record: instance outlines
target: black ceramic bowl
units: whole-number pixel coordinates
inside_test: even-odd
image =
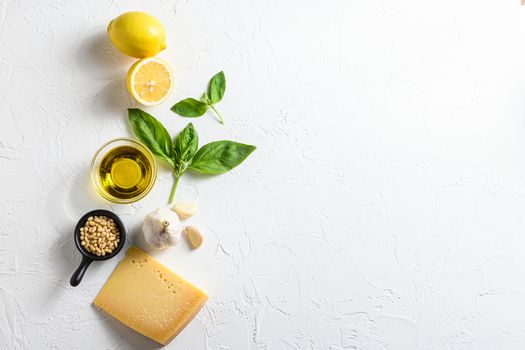
[[[74,240],[77,248],[82,255],[82,261],[70,279],[70,284],[73,286],[77,286],[81,281],[86,270],[93,261],[101,261],[110,259],[119,253],[124,245],[126,238],[126,230],[121,220],[117,215],[110,211],[101,209],[97,209],[86,213],[78,222],[74,231]],[[111,253],[104,256],[98,256],[89,252],[81,245],[80,234],[80,228],[84,226],[87,220],[91,216],[105,216],[115,221],[115,224],[120,233],[120,241],[116,249]]]

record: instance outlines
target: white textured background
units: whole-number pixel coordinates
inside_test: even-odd
[[[105,31],[108,20],[128,10],[145,10],[160,18],[168,29],[168,49],[159,54],[174,66],[177,87],[167,103],[147,110],[162,120],[174,134],[187,123],[168,110],[172,104],[185,96],[199,96],[211,76],[223,68],[229,81],[225,99],[219,106],[227,122],[222,127],[209,115],[194,122],[204,142],[225,138],[256,144],[259,148],[239,169],[215,178],[183,177],[177,198],[198,200],[202,209],[192,221],[205,235],[205,246],[192,253],[185,243],[154,256],[207,291],[211,297],[203,312],[167,347],[171,349],[244,350],[340,349],[393,350],[525,349],[525,9],[515,0],[190,1],[0,1],[0,349],[150,349],[157,345],[94,309],[90,304],[124,252],[108,263],[93,263],[80,286],[72,289],[67,282],[80,259],[71,237],[76,220],[86,211],[103,206],[120,213],[130,232],[129,243],[144,247],[139,227],[145,214],[166,202],[172,179],[164,168],[152,193],[139,203],[126,206],[111,205],[97,196],[88,179],[89,161],[98,146],[112,138],[130,135],[124,108],[133,106],[122,81],[133,60],[118,53],[107,41]]]

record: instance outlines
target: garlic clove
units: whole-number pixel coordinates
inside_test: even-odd
[[[192,226],[187,226],[185,230],[186,234],[186,237],[192,249],[194,249],[198,248],[202,245],[203,241],[203,237],[202,236],[196,228]]]
[[[197,202],[193,201],[182,201],[184,202],[179,202],[174,204],[173,209],[181,219],[186,219],[192,216],[196,213],[198,209]]]

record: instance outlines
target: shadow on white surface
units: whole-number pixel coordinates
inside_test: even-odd
[[[105,30],[101,30],[92,34],[86,38],[82,38],[79,44],[77,55],[77,61],[80,71],[85,72],[91,77],[98,79],[114,79],[123,77],[127,70],[135,60],[119,52],[111,43]]]
[[[107,331],[111,333],[114,337],[118,336],[118,343],[115,348],[122,349],[135,349],[139,350],[148,349],[161,349],[163,346],[129,328],[118,321],[114,318],[100,311],[93,305],[90,306],[97,311],[97,316],[101,323],[107,324]]]
[[[100,118],[107,118],[107,113],[121,115],[126,109],[134,104],[134,102],[127,91],[123,77],[119,77],[107,83],[97,94],[93,100],[91,107],[95,113]]]
[[[88,211],[99,208],[104,209],[109,208],[108,204],[99,198],[89,179],[89,168],[84,168],[71,178],[70,182],[66,181],[62,178],[55,184],[52,190],[53,196],[49,196],[49,200],[46,204],[47,217],[56,237],[50,248],[51,258],[53,263],[55,276],[57,280],[56,287],[49,295],[48,300],[55,300],[59,297],[55,291],[69,286],[69,280],[74,271],[81,261],[81,255],[78,251],[74,243],[74,229],[79,219]],[[89,272],[97,269],[97,264],[92,264],[86,273],[86,277],[88,277]]]
[[[62,204],[64,211],[70,210],[69,215],[76,225],[79,218],[89,211],[96,209],[104,209],[111,210],[109,202],[104,200],[97,192],[90,178],[90,168],[87,166],[80,171],[74,177],[70,187],[64,189],[66,198]],[[52,211],[55,212],[56,208]]]
[[[80,70],[84,72],[89,72],[90,77],[98,81],[104,81],[106,83],[95,96],[92,100],[90,107],[98,118],[107,118],[108,113],[114,113],[121,114],[125,109],[133,104],[133,100],[127,91],[125,81],[127,72],[129,68],[137,59],[129,57],[119,52],[110,42],[106,31],[99,31],[81,41],[78,51],[78,65]]]
[[[130,246],[136,246],[147,252],[148,252],[147,246],[148,248],[148,246],[144,238],[144,236],[142,232],[142,226],[139,226],[129,232],[128,233],[127,239],[129,244],[130,242]]]
[[[55,305],[61,298],[64,294],[66,289],[69,285],[69,280],[74,271],[74,266],[79,264],[80,260],[75,255],[81,255],[75,253],[76,249],[73,239],[73,234],[74,226],[65,229],[57,238],[51,249],[51,257],[54,268],[54,283],[47,294],[45,296],[41,307],[47,307]]]

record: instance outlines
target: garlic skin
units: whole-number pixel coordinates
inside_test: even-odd
[[[176,213],[169,208],[160,208],[150,213],[145,217],[143,227],[143,232],[145,240],[148,244],[157,249],[163,249],[169,246],[175,245],[181,240],[181,235],[184,230]]]

